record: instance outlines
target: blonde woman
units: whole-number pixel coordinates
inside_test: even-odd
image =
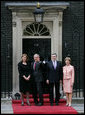
[[[66,106],[71,106],[72,98],[72,93],[74,81],[74,66],[73,66],[69,63],[71,63],[71,58],[70,57],[66,57],[65,60],[65,64],[66,64],[63,68],[63,85],[64,93],[66,93],[66,95],[67,101]]]
[[[29,60],[28,62],[28,58],[27,54],[22,54],[22,57],[20,58],[22,58],[20,62],[18,64],[19,78],[19,87],[21,95],[21,102],[22,100],[21,105],[24,106],[24,94],[28,95],[27,96],[27,100],[26,104],[29,105],[30,105],[29,100],[29,86],[30,88],[29,83],[31,71],[31,66]]]

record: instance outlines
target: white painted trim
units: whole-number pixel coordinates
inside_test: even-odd
[[[50,38],[52,37],[50,36],[22,36],[23,40],[25,38],[30,39],[31,37],[31,39],[35,38],[39,39],[43,38],[41,39]]]
[[[17,92],[19,92],[19,80],[18,71],[18,67],[17,65],[20,60],[21,60],[22,50],[22,39],[26,38],[30,39],[29,38],[33,39],[34,38],[38,38],[42,39],[47,38],[51,38],[51,53],[55,53],[53,52],[57,53],[58,57],[56,58],[61,61],[62,61],[62,25],[61,23],[61,27],[59,24],[60,22],[62,23],[62,17],[63,13],[62,12],[56,13],[54,14],[56,15],[52,15],[52,17],[50,13],[48,19],[45,15],[44,21],[47,22],[52,22],[53,25],[52,30],[53,30],[51,34],[51,36],[23,36],[22,33],[23,32],[22,28],[22,24],[25,20],[26,21],[32,22],[33,21],[33,17],[25,17],[24,15],[24,18],[21,14],[21,16],[18,16],[16,12],[12,12],[13,16],[13,21],[15,25],[14,27],[13,25],[13,95]]]

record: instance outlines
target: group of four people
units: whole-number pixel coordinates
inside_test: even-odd
[[[71,60],[70,57],[66,57],[65,60],[65,64],[66,64],[63,68],[62,65],[60,62],[61,61],[57,61],[57,57],[56,53],[55,53],[51,55],[51,61],[47,62],[43,61],[45,62],[40,61],[40,57],[39,54],[34,54],[34,62],[30,63],[28,60],[28,58],[27,54],[23,54],[22,56],[22,60],[18,63],[19,77],[19,86],[21,94],[21,98],[22,102],[21,104],[23,107],[24,103],[24,94],[28,95],[27,96],[27,105],[30,105],[29,98],[29,90],[32,90],[33,97],[34,99],[35,105],[39,105],[39,106],[43,105],[43,85],[42,85],[44,80],[43,73],[43,68],[47,69],[46,70],[46,82],[49,86],[49,92],[50,96],[49,94],[50,102],[51,106],[53,106],[54,98],[53,92],[54,86],[55,84],[55,92],[56,96],[55,97],[55,102],[57,106],[59,102],[60,93],[59,92],[59,87],[61,82],[63,85],[63,89],[66,94],[67,101],[66,106],[71,106],[72,96],[72,92],[74,81],[74,67],[70,64]],[[38,98],[37,94],[39,94],[39,101],[38,103]],[[31,82],[31,86],[30,84]]]

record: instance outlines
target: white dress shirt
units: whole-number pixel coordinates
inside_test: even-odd
[[[54,69],[56,69],[57,65],[57,61],[56,60],[52,61],[53,63]]]

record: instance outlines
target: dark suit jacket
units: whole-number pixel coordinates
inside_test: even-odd
[[[55,70],[54,68],[52,60],[51,62],[50,60],[47,64],[47,79],[51,82],[59,82],[59,80],[62,80],[63,76],[62,65],[60,61],[57,61],[57,65]]]
[[[43,80],[43,64],[40,60],[40,62],[38,62],[37,61],[35,70],[33,69],[34,63],[33,61],[31,64],[31,72],[32,80],[34,80],[36,82],[42,82]]]

